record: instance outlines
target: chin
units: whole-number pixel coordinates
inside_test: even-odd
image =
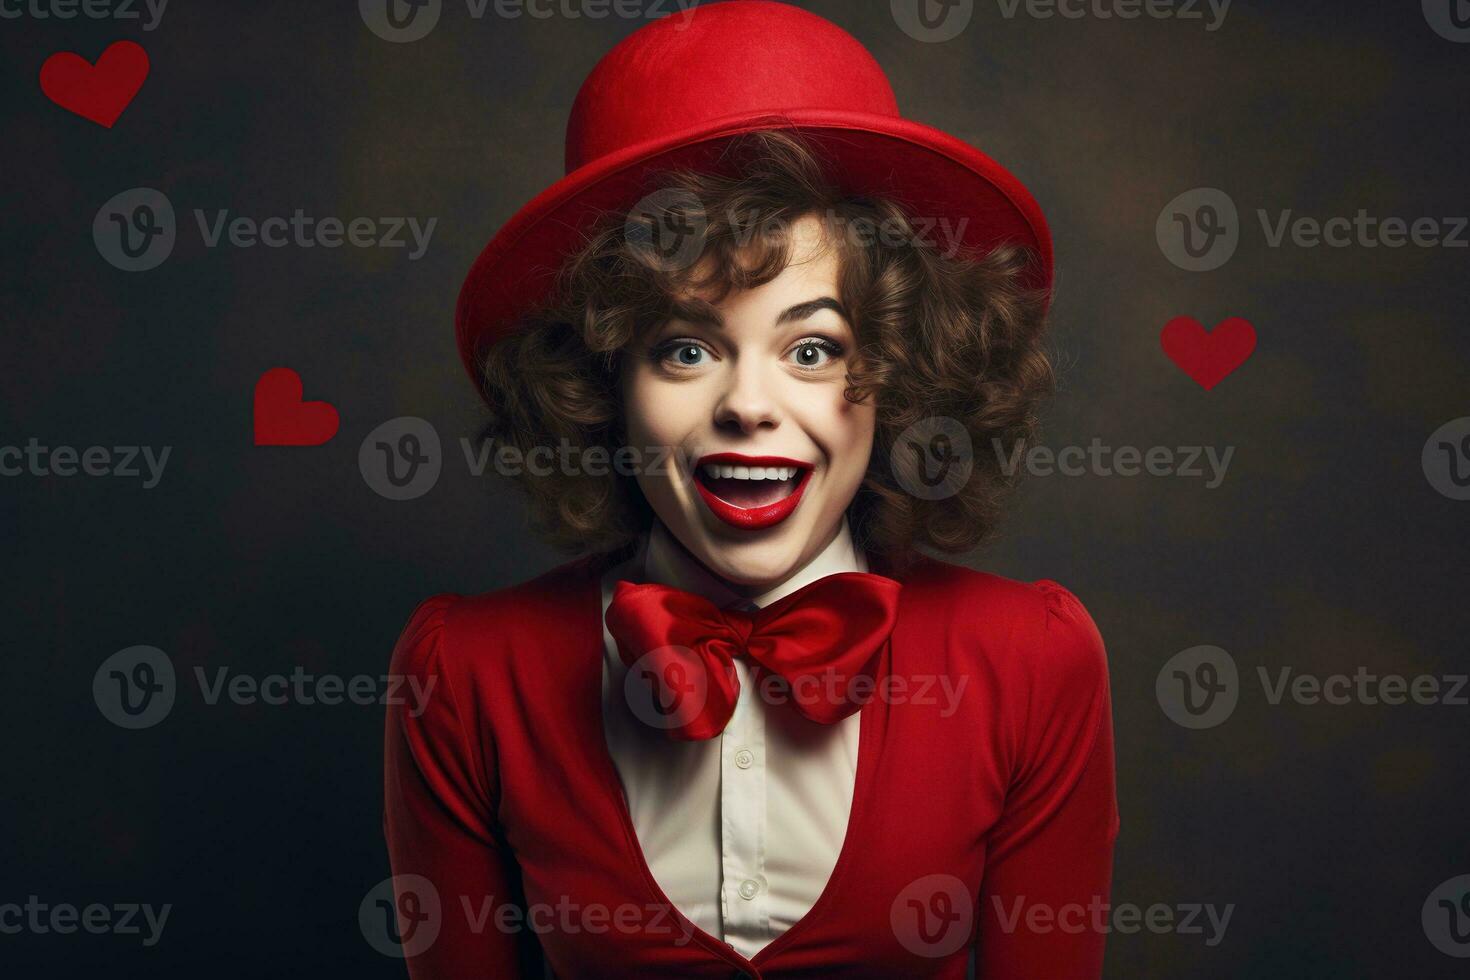
[[[712,572],[733,584],[756,589],[764,589],[776,586],[796,572],[808,557],[804,541],[792,540],[793,536],[784,534],[765,540],[732,540],[721,537],[714,538],[702,537],[699,551],[694,554]]]

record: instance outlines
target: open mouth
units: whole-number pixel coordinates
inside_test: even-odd
[[[701,458],[695,468],[695,483],[702,498],[715,516],[733,526],[744,528],[764,528],[779,523],[794,511],[813,470],[812,464],[781,457],[756,457],[733,453],[716,453]]]

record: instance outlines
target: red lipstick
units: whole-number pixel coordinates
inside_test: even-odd
[[[701,456],[694,469],[694,482],[702,499],[714,515],[731,526],[751,530],[771,527],[786,519],[797,508],[813,470],[812,463],[778,456],[749,456],[729,451]],[[787,480],[746,481],[722,477],[711,477],[705,468],[711,466],[791,468],[797,471]],[[744,494],[751,490],[765,496],[773,492],[784,494],[773,501],[747,506],[721,498],[719,490],[733,497],[737,487]],[[750,487],[739,487],[739,483],[749,483]]]

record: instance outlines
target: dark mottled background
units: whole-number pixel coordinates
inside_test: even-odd
[[[0,935],[0,967],[8,976],[398,976],[403,968],[370,949],[356,923],[359,901],[388,871],[381,835],[381,709],[375,706],[207,706],[189,677],[194,666],[248,673],[379,673],[413,604],[434,591],[482,591],[527,577],[559,560],[531,538],[511,489],[467,472],[455,440],[476,430],[477,406],[452,345],[452,306],[467,266],[497,226],[560,173],[562,122],[582,76],[638,19],[474,19],[454,0],[427,39],[391,45],[367,30],[354,3],[174,3],[152,32],[136,21],[0,19],[4,192],[0,444],[173,446],[164,479],[4,477],[4,832],[0,834],[0,901],[173,903],[161,943],[145,950],[136,936]],[[1053,221],[1060,274],[1054,327],[1066,379],[1048,417],[1048,443],[1236,447],[1224,485],[1161,477],[1038,477],[1027,481],[998,544],[970,563],[1017,578],[1057,578],[1087,602],[1111,650],[1122,822],[1113,897],[1118,904],[1235,904],[1226,938],[1211,949],[1200,935],[1114,935],[1108,948],[1109,977],[1463,976],[1466,964],[1433,948],[1420,909],[1438,884],[1469,871],[1467,707],[1267,704],[1255,668],[1444,675],[1467,670],[1467,504],[1435,493],[1421,469],[1420,449],[1437,426],[1470,413],[1470,250],[1267,247],[1253,213],[1448,217],[1470,213],[1465,177],[1469,48],[1430,31],[1419,3],[1235,3],[1218,31],[1197,20],[1006,17],[987,0],[958,39],[922,44],[898,29],[883,0],[803,3],[853,31],[888,69],[905,113],[959,135],[1015,168]],[[253,215],[438,217],[428,254],[411,262],[402,249],[203,248],[192,208]],[[36,81],[47,54],[72,49],[91,59],[116,38],[139,40],[153,61],[147,84],[110,131],[49,104]],[[92,219],[107,198],[137,185],[163,190],[180,214],[178,247],[160,268],[130,275],[105,264],[92,244]],[[429,495],[398,503],[373,493],[358,470],[358,445],[375,425],[402,414],[429,418],[446,442],[445,474]],[[92,676],[107,655],[138,643],[167,650],[185,683],[169,718],[142,732],[112,726],[93,703]],[[1231,651],[1246,681],[1238,710],[1223,726],[1193,732],[1170,722],[1155,697],[1155,677],[1172,654],[1202,643]],[[1154,221],[1170,198],[1201,185],[1227,190],[1245,219],[1241,249],[1221,270],[1178,270],[1155,244]],[[341,432],[319,449],[254,448],[250,428],[253,383],[281,364],[341,411]],[[1197,387],[1160,353],[1159,330],[1174,315],[1252,320],[1260,337],[1254,358],[1213,392]]]

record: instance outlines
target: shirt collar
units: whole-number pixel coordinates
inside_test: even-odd
[[[660,521],[655,520],[643,540],[641,550],[643,581],[664,584],[703,596],[722,608],[744,598],[711,572],[687,551]],[[750,599],[757,607],[764,607],[821,578],[840,572],[864,572],[868,570],[865,558],[854,546],[845,515],[834,539],[808,563],[774,588]]]

